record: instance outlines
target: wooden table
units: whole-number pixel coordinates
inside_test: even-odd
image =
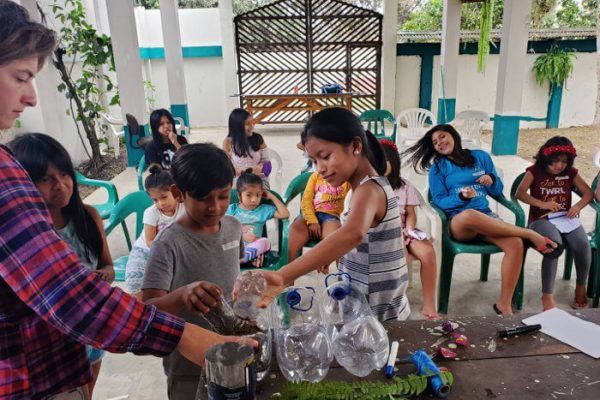
[[[339,106],[351,109],[352,93],[326,94],[301,93],[295,94],[244,94],[240,96],[246,100],[246,108],[253,116],[254,124],[269,122],[265,120],[268,116],[281,111],[318,111],[326,107]]]
[[[455,382],[448,398],[453,399],[557,399],[568,398],[579,399],[600,399],[600,361],[586,355],[567,345],[539,332],[531,333],[503,340],[496,335],[497,329],[522,325],[520,321],[527,316],[522,315],[507,317],[464,317],[451,320],[459,324],[459,330],[467,336],[472,346],[468,348],[460,348],[453,350],[459,354],[456,360],[443,360],[438,356],[434,360],[438,366],[448,367],[454,375]],[[430,354],[434,351],[432,345],[442,337],[433,335],[430,330],[442,323],[435,321],[407,321],[385,324],[391,341],[397,339],[400,343],[398,358],[408,357],[412,351],[423,349]],[[276,365],[271,373],[260,386],[257,393],[257,399],[270,399],[286,382]],[[347,372],[334,361],[326,378],[330,380],[352,381],[358,379]],[[600,324],[600,308],[577,311],[576,316]],[[397,364],[398,376],[403,377],[415,372],[413,364]],[[365,380],[386,380],[382,371],[374,371]],[[433,398],[428,390],[418,398]],[[440,346],[447,347],[448,341]],[[495,342],[496,349],[492,351]]]

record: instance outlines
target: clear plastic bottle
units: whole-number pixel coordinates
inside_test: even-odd
[[[262,310],[257,307],[257,304],[261,297],[267,286],[267,282],[261,270],[248,270],[239,274],[234,283],[234,290],[237,291],[237,300],[234,304],[233,308],[236,315],[243,319],[254,320],[256,319]]]
[[[364,295],[353,286],[351,277],[345,273],[328,275],[325,280],[327,298],[322,303],[322,313],[327,324],[326,329],[332,343],[332,350],[337,362],[353,375],[361,377],[367,376],[373,370],[382,368],[386,363],[389,351],[389,342],[387,334],[383,326],[372,313]]]
[[[274,316],[273,320],[277,359],[281,372],[288,381],[299,381],[320,382],[326,375],[333,357],[330,340],[322,323],[320,309],[315,302],[315,292],[313,288],[291,287],[278,296],[276,304],[272,308]]]

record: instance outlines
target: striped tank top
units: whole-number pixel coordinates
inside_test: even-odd
[[[387,199],[387,211],[381,222],[375,228],[370,228],[360,244],[340,259],[339,270],[352,276],[352,281],[360,291],[364,293],[373,312],[381,322],[394,319],[405,320],[410,314],[410,307],[406,293],[408,282],[408,275],[407,266],[404,254],[399,204],[387,178],[378,176],[367,176],[361,181],[360,185],[372,180],[383,188]],[[342,215],[341,219],[343,224],[350,211],[349,207]]]

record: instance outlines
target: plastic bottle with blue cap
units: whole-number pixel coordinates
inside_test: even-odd
[[[332,342],[332,350],[337,362],[353,375],[361,377],[367,376],[371,371],[382,368],[386,363],[389,352],[389,342],[387,334],[383,326],[377,319],[372,312],[364,294],[357,289],[352,283],[352,278],[347,273],[329,274],[325,279],[325,291],[327,298],[322,303],[322,311],[326,326],[326,330]]]
[[[326,376],[333,357],[330,340],[325,331],[319,307],[315,298],[315,290],[311,287],[289,287],[277,297],[276,304],[272,307],[277,359],[282,374],[288,381],[298,381],[319,382]]]

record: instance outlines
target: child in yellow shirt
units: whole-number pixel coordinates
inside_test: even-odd
[[[340,221],[339,217],[343,210],[345,197],[351,187],[347,181],[338,187],[334,187],[327,182],[319,173],[314,172],[310,177],[305,188],[302,198],[301,205],[301,215],[291,224],[289,232],[288,254],[288,258],[290,262],[296,258],[304,245],[310,240],[320,240],[327,236],[340,227]]]

